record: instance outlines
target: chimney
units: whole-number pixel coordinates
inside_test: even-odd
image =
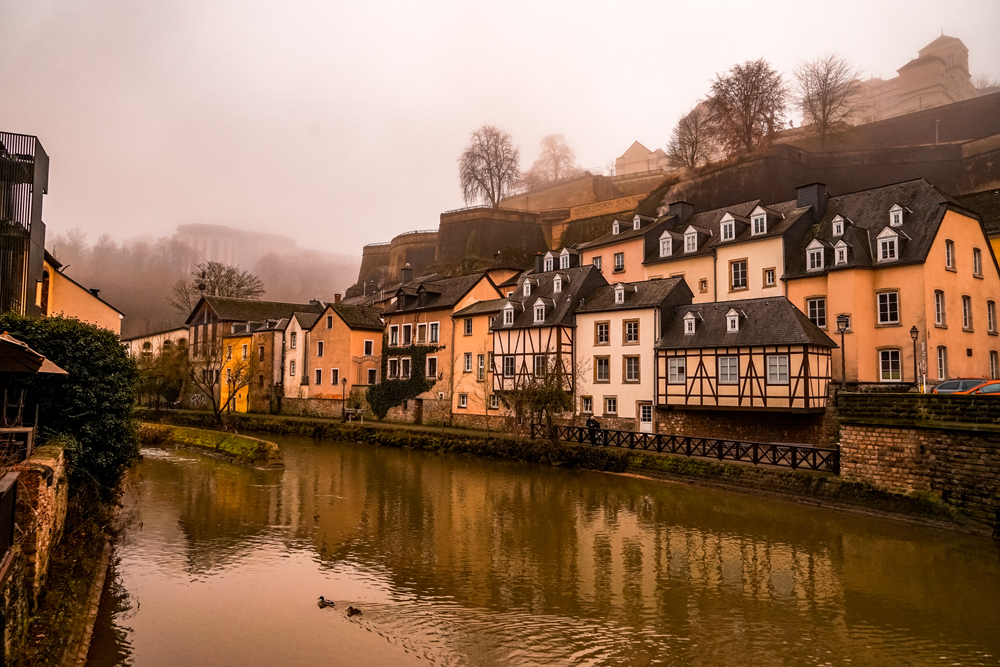
[[[100,290],[95,288],[92,288],[88,290],[93,296],[98,297]]]
[[[334,300],[333,302],[335,305],[340,303],[342,298],[342,294],[336,293],[334,295]]]
[[[413,278],[413,271],[409,263],[406,263],[404,267],[400,271],[400,283],[405,284],[411,282]]]
[[[534,270],[536,274],[543,272],[544,264],[543,260],[543,256],[540,252],[536,252]]]
[[[693,213],[693,205],[687,202],[681,202],[677,202],[669,204],[669,215],[678,217],[680,223],[686,223]]]
[[[828,198],[825,184],[817,182],[811,184],[797,187],[796,192],[797,208],[812,207],[812,218],[814,223],[819,222],[825,214],[826,202]]]

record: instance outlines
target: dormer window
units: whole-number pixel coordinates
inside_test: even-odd
[[[546,257],[544,260],[544,271],[547,272],[554,270],[554,258]]]
[[[619,221],[615,220],[613,223],[613,228],[612,233],[616,235],[620,233],[620,226]]]
[[[824,267],[824,249],[822,244],[817,240],[813,240],[807,247],[806,251],[807,257],[807,271],[821,271]]]
[[[530,280],[526,280],[523,285],[523,295],[526,296],[530,296],[531,294],[531,282]]]
[[[669,257],[672,253],[672,238],[669,231],[665,231],[661,236],[659,242],[659,257]]]
[[[545,305],[539,303],[534,306],[534,324],[543,323],[545,320]]]
[[[504,308],[503,313],[503,326],[512,326],[514,319],[514,310],[513,306],[509,305]]]
[[[624,286],[618,285],[615,289],[615,304],[625,304],[625,291]]]
[[[639,216],[639,215],[635,215],[633,219],[633,230],[640,230],[641,220]]]
[[[557,275],[553,281],[553,289],[554,293],[560,293],[562,290],[562,277]]]
[[[895,227],[901,226],[903,224],[904,212],[904,208],[897,204],[895,204],[890,210],[890,226]]]
[[[735,224],[734,220],[730,214],[726,214],[723,218],[720,225],[722,241],[727,241],[735,239]]]
[[[832,226],[832,232],[833,236],[842,236],[844,233],[844,221],[842,217],[838,215],[834,218]]]
[[[752,234],[755,235],[763,234],[767,233],[767,221],[766,214],[761,213],[752,217]]]
[[[689,229],[684,236],[685,252],[693,252],[697,250],[697,232]]]
[[[564,249],[560,256],[560,269],[566,269],[570,268],[570,254],[568,250]]]
[[[877,238],[878,247],[877,262],[885,262],[896,261],[899,256],[899,244],[898,235],[887,227]]]
[[[739,332],[740,313],[734,309],[731,309],[727,314],[727,332]]]
[[[684,326],[684,331],[685,335],[691,335],[695,333],[696,325],[696,315],[690,312],[683,318]]]
[[[842,265],[847,263],[848,246],[842,239],[835,247],[835,265]]]

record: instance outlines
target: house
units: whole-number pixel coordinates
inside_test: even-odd
[[[1000,277],[995,254],[978,215],[922,179],[831,197],[798,245],[786,247],[787,298],[830,336],[839,336],[838,319],[844,321],[843,349],[834,357],[834,379],[851,383],[916,383],[925,376],[931,384],[952,377],[997,377],[1000,369],[997,303],[1000,299]]]
[[[320,317],[320,313],[295,311],[290,316],[283,333],[282,374],[281,384],[283,389],[282,396],[289,399],[306,399],[310,397],[310,375],[309,332]]]
[[[638,173],[649,171],[666,171],[669,167],[669,162],[666,154],[661,148],[651,151],[636,140],[622,155],[615,160],[615,175],[622,175]]]
[[[453,313],[453,347],[456,366],[453,374],[452,403],[451,407],[452,425],[473,428],[483,428],[487,426],[486,418],[501,415],[499,397],[493,390],[493,348],[491,327],[506,300],[499,298],[474,303]]]
[[[186,346],[189,333],[188,327],[181,326],[172,328],[122,340],[122,344],[127,350],[130,356],[136,359],[152,359],[159,355],[163,350],[176,346]]]
[[[655,404],[661,411],[674,408],[770,411],[820,412],[826,409],[828,385],[831,379],[831,349],[837,345],[785,297],[761,298],[675,306],[664,327],[663,336],[656,346]]]
[[[100,290],[84,287],[62,272],[63,265],[46,251],[44,255],[44,267],[40,290],[39,307],[43,316],[55,316],[71,318],[107,329],[120,335],[124,314],[99,297]]]
[[[314,322],[307,335],[308,359],[305,365],[308,369],[310,383],[309,398],[340,401],[336,408],[344,408],[344,398],[358,387],[366,388],[377,383],[383,342],[383,323],[378,310],[372,307],[337,304],[329,304]]]
[[[434,387],[391,409],[388,416],[389,420],[419,423],[435,421],[445,422],[450,418],[455,355],[453,313],[475,303],[499,298],[501,294],[486,271],[465,276],[406,281],[407,275],[401,275],[401,286],[396,290],[392,303],[382,312],[387,338],[383,351],[385,380],[407,380],[418,374],[434,381]]]
[[[590,360],[583,358],[578,349],[577,336],[582,335],[577,328],[575,313],[580,301],[607,283],[595,265],[585,265],[544,272],[541,256],[536,256],[536,270],[522,275],[515,289],[505,299],[491,328],[494,365],[493,391],[505,401],[512,393],[529,386],[539,377],[556,372],[562,374],[564,389],[576,396],[576,381]]]
[[[651,432],[654,424],[653,414],[655,387],[655,346],[659,341],[665,321],[672,314],[674,306],[692,303],[692,292],[681,277],[635,283],[618,283],[597,288],[576,310],[577,340],[580,358],[589,360],[590,369],[579,376],[576,411],[579,416],[599,416],[603,427]]]
[[[220,391],[220,406],[224,411],[268,413],[274,411],[275,359],[273,352],[273,343],[276,334],[280,334],[288,321],[287,319],[231,324],[231,332],[222,336],[224,354],[221,366]]]
[[[580,263],[594,265],[610,281],[635,282],[646,279],[642,263],[645,259],[644,238],[652,225],[663,220],[636,214],[626,219],[614,219],[607,233],[590,242],[580,244],[577,250],[581,259]],[[546,272],[554,268],[550,264],[545,268]]]

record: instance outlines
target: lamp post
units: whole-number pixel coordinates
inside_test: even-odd
[[[841,387],[846,386],[846,365],[845,334],[849,326],[850,320],[849,316],[845,314],[841,314],[836,317],[837,330],[841,338],[842,375]]]
[[[346,390],[347,380],[345,376],[341,381],[342,387],[342,421],[346,422]]]
[[[918,328],[914,324],[911,328],[909,333],[913,342],[913,353],[914,377],[915,385],[919,387],[919,374],[917,358],[917,341],[919,334]]]

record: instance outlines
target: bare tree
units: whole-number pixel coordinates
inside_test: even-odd
[[[803,114],[803,124],[808,125],[824,146],[827,137],[837,125],[848,120],[862,111],[865,105],[860,69],[855,67],[843,56],[831,53],[801,64],[795,71],[795,100],[801,107]]]
[[[232,410],[237,392],[249,385],[254,370],[252,354],[243,355],[241,350],[233,351],[233,345],[228,343],[220,335],[200,343],[196,346],[189,346],[190,354],[183,356],[183,372],[190,384],[201,396],[196,400],[191,400],[192,407],[196,407],[197,403],[207,401],[219,426],[227,427],[222,414]],[[225,383],[227,391],[226,401],[222,401],[221,383]]]
[[[264,284],[258,276],[238,267],[210,261],[197,265],[196,270],[191,272],[191,278],[178,280],[173,287],[173,298],[167,301],[184,315],[189,314],[202,296],[217,296],[250,299],[260,299],[265,293]]]
[[[760,145],[779,127],[785,124],[784,118],[787,92],[781,74],[774,70],[766,60],[761,58],[735,65],[725,74],[717,74],[706,102],[713,136],[728,153],[732,154],[742,150],[751,151]]]
[[[497,209],[502,198],[512,191],[519,181],[520,173],[520,159],[519,150],[514,145],[510,134],[493,125],[485,125],[472,133],[470,143],[459,158],[460,181],[464,199],[468,205],[480,200]]]
[[[541,152],[538,158],[533,164],[529,172],[533,172],[546,182],[552,182],[577,175],[581,171],[576,162],[575,152],[566,143],[565,138],[561,133],[545,136],[540,142]]]
[[[694,168],[709,161],[716,150],[715,142],[712,137],[708,113],[703,105],[699,104],[679,120],[674,129],[666,151],[670,165],[676,168]]]
[[[990,92],[996,92],[996,89],[1000,89],[1000,82],[986,73],[980,73],[975,75],[971,79],[971,83],[980,95],[989,93]]]

